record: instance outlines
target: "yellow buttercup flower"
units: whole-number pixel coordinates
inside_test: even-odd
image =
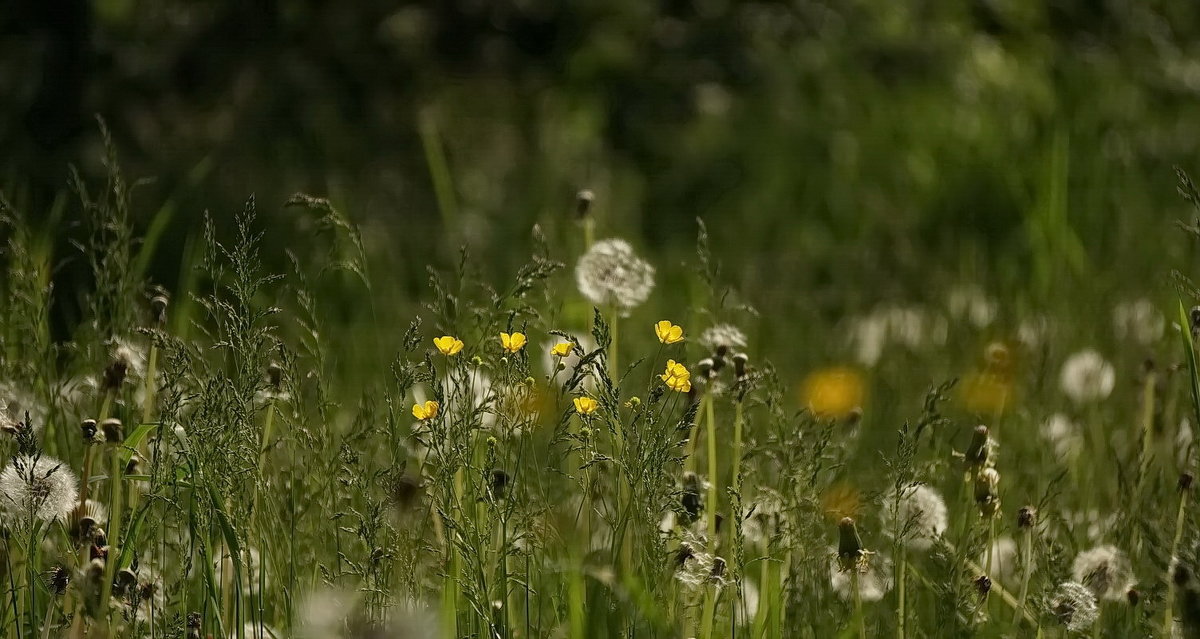
[[[557,357],[567,357],[572,350],[573,346],[572,342],[562,342],[554,345],[550,350],[551,354]]]
[[[599,404],[597,400],[589,397],[576,397],[573,401],[576,411],[581,415],[590,415],[596,412],[599,408]]]
[[[501,344],[504,350],[510,353],[515,353],[523,348],[527,341],[526,337],[523,333],[515,332],[511,334],[502,332],[500,335]]]
[[[451,336],[442,336],[433,340],[434,344],[442,355],[452,356],[458,353],[463,349],[464,345],[463,341]]]
[[[804,400],[814,415],[824,418],[845,418],[861,406],[865,393],[863,380],[855,370],[843,367],[836,367],[812,373],[804,382],[803,391]]]
[[[415,418],[422,421],[426,421],[434,419],[437,415],[439,410],[439,405],[436,401],[428,400],[423,404],[419,403],[413,404],[412,413]]]
[[[667,345],[677,343],[683,340],[683,330],[681,326],[672,324],[669,320],[661,320],[655,324],[655,332],[660,342]]]
[[[684,365],[672,359],[666,363],[665,372],[659,376],[670,389],[679,392],[688,392],[691,390],[690,373]]]

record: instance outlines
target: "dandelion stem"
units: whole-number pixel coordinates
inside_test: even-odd
[[[104,581],[101,588],[100,611],[109,611],[109,603],[116,566],[120,557],[119,549],[122,519],[122,469],[118,446],[112,446],[110,452],[110,473],[108,478],[111,492],[110,501],[110,515],[108,535],[108,554],[105,562]],[[108,636],[112,636],[110,627]]]
[[[1022,615],[1026,613],[1025,608],[1029,582],[1031,576],[1033,565],[1033,527],[1029,526],[1025,530],[1024,538],[1022,546],[1022,556],[1021,579],[1019,594],[1017,599],[1018,605],[1014,613],[1012,625],[1014,630],[1018,624]]]
[[[710,392],[706,390],[705,394],[706,400],[705,408],[706,416],[709,485],[706,506],[708,538],[712,541],[712,550],[716,550],[718,535],[716,520],[716,514],[718,503],[718,487],[719,481],[717,473],[717,453],[713,399]]]
[[[1167,589],[1164,606],[1164,616],[1161,636],[1171,637],[1171,630],[1174,620],[1174,607],[1175,585],[1172,573],[1173,565],[1178,559],[1178,552],[1183,532],[1189,490],[1180,490],[1180,496],[1176,519],[1175,529],[1167,573]]]
[[[856,565],[851,571],[851,586],[853,598],[855,622],[858,628],[858,635],[860,639],[866,639],[865,620],[863,613],[860,586],[860,576],[859,569]]]
[[[701,639],[711,639],[714,622],[716,605],[719,594],[719,584],[713,583],[706,588],[704,605],[702,619],[702,626]]]

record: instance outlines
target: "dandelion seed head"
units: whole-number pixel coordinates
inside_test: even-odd
[[[1099,599],[1111,601],[1122,601],[1134,583],[1130,562],[1119,549],[1111,545],[1101,545],[1078,553],[1071,570],[1073,580],[1086,586]]]
[[[746,335],[742,330],[731,324],[718,324],[709,327],[702,332],[699,338],[700,343],[711,352],[733,351],[746,348],[748,343]]]
[[[1061,583],[1051,598],[1049,603],[1050,611],[1068,630],[1077,632],[1088,629],[1098,618],[1098,608],[1096,599],[1092,592],[1084,585],[1076,582],[1069,581]]]
[[[615,306],[622,315],[628,315],[629,311],[645,302],[655,286],[655,269],[647,262],[638,257],[629,243],[621,239],[611,238],[596,242],[579,260],[576,267],[576,280],[579,291],[594,305],[604,307]]]
[[[48,413],[45,405],[34,398],[33,394],[13,383],[7,382],[0,382],[0,432],[14,434],[21,423],[25,422],[27,417],[35,433],[40,431],[45,425]]]
[[[30,515],[46,522],[67,518],[77,504],[76,476],[59,460],[47,457],[18,456],[0,474],[0,496],[3,500],[4,509],[21,519]]]
[[[869,560],[860,563],[858,567],[851,570],[842,570],[837,555],[837,550],[831,547],[830,580],[831,586],[838,596],[845,600],[851,600],[853,596],[854,573],[857,572],[859,594],[863,602],[872,602],[881,600],[892,588],[892,572],[891,561],[885,556],[877,554],[870,556]]]
[[[1082,435],[1079,426],[1063,413],[1057,413],[1052,415],[1043,422],[1040,429],[1040,433],[1043,439],[1052,446],[1056,457],[1063,459],[1067,458],[1076,453],[1082,445]]]
[[[991,545],[991,568],[989,572],[990,576],[1001,581],[1009,581],[1019,576],[1018,567],[1018,548],[1016,542],[1011,538],[1006,536],[997,538]],[[979,564],[986,569],[988,565],[988,556],[986,550],[979,558]]]
[[[1060,376],[1060,385],[1064,393],[1076,403],[1086,403],[1106,399],[1112,391],[1115,384],[1115,370],[1095,349],[1085,349],[1069,357],[1063,365]]]
[[[983,328],[991,324],[995,317],[997,310],[997,306],[995,302],[984,294],[982,290],[974,286],[962,286],[951,291],[947,299],[947,308],[954,319],[965,320],[977,328]]]
[[[1161,338],[1165,329],[1166,320],[1150,300],[1143,298],[1137,300],[1120,303],[1113,309],[1113,320],[1115,332],[1118,338],[1131,340],[1139,344],[1145,345],[1153,343]]]
[[[905,534],[905,543],[909,548],[920,551],[928,550],[945,531],[948,525],[948,511],[944,500],[938,491],[926,485],[922,484],[902,488],[889,496],[884,510],[886,519],[890,520],[894,516],[898,516],[898,521],[888,521],[889,527]]]
[[[109,350],[111,361],[122,363],[126,368],[127,374],[136,379],[143,379],[146,375],[148,359],[146,346],[127,337],[115,337],[110,341]]]

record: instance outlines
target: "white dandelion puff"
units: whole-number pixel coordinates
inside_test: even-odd
[[[655,268],[636,255],[629,243],[621,239],[611,238],[596,242],[579,260],[576,267],[576,283],[581,294],[594,304],[601,307],[615,307],[623,316],[627,316],[629,311],[645,302],[655,285]]]
[[[1119,304],[1113,310],[1114,331],[1120,339],[1129,339],[1142,345],[1154,343],[1162,337],[1165,329],[1165,318],[1150,300],[1144,298]]]
[[[3,505],[6,510],[22,518],[30,516],[48,522],[67,518],[77,504],[76,476],[60,461],[50,457],[18,456],[0,474],[0,494],[3,498]]]
[[[1129,589],[1134,583],[1130,562],[1119,549],[1111,545],[1101,545],[1079,553],[1073,563],[1072,572],[1073,579],[1089,588],[1098,599],[1113,601],[1124,600]]]
[[[891,562],[885,555],[873,554],[857,568],[843,571],[840,566],[836,548],[831,548],[830,579],[832,587],[841,599],[849,600],[853,598],[854,569],[858,571],[858,589],[862,602],[872,602],[881,600],[892,588],[892,571]]]
[[[1115,385],[1115,370],[1096,350],[1086,349],[1069,357],[1061,368],[1060,385],[1064,393],[1078,404],[1102,400],[1108,397]]]
[[[732,351],[745,348],[748,342],[745,333],[737,327],[730,324],[718,324],[710,327],[703,331],[699,339],[700,343],[711,351],[715,352],[723,350]]]
[[[928,550],[945,531],[948,525],[948,512],[945,502],[938,491],[924,484],[902,487],[898,493],[894,492],[888,497],[884,507],[885,517],[889,528],[903,534],[906,545],[912,549],[920,551]]]
[[[1010,581],[1019,575],[1019,569],[1018,546],[1012,538],[1006,536],[997,538],[991,545],[991,562],[989,576],[1002,581]],[[986,551],[979,558],[981,566],[988,570],[988,556]]]
[[[1050,612],[1070,631],[1084,631],[1091,627],[1098,617],[1098,608],[1096,598],[1088,588],[1080,583],[1067,581],[1061,584],[1050,599]]]
[[[44,427],[48,413],[45,404],[34,399],[33,394],[20,388],[14,384],[6,382],[0,382],[0,432],[12,434],[16,432],[18,425],[28,420],[34,431],[38,432]]]
[[[997,310],[997,306],[995,302],[984,294],[977,286],[964,286],[951,291],[947,299],[947,307],[953,319],[966,321],[978,328],[983,328],[991,324],[995,317]]]
[[[1078,452],[1082,445],[1082,435],[1079,426],[1067,416],[1061,413],[1056,413],[1047,418],[1040,428],[1040,434],[1044,440],[1052,446],[1057,458],[1067,458]]]

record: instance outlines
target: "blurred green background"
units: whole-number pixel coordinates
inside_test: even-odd
[[[281,205],[295,191],[325,196],[362,227],[379,293],[397,301],[391,320],[403,318],[425,286],[425,265],[450,266],[465,243],[488,276],[500,281],[530,254],[530,228],[539,222],[560,259],[571,263],[582,241],[571,216],[575,191],[588,187],[597,193],[598,236],[626,236],[658,266],[669,298],[695,245],[697,216],[706,221],[726,276],[763,315],[762,341],[795,340],[807,327],[897,300],[931,301],[962,282],[977,283],[1001,299],[1052,307],[1067,304],[1062,291],[1162,290],[1166,274],[1185,249],[1172,222],[1188,211],[1175,192],[1174,166],[1195,168],[1200,115],[1200,4],[1175,0],[993,0],[966,2],[866,0],[769,2],[604,0],[449,0],[422,3],[255,0],[55,0],[6,3],[0,18],[0,186],[31,219],[71,220],[72,205],[64,193],[70,162],[92,179],[102,175],[97,113],[111,127],[127,178],[145,178],[132,207],[142,228],[167,218],[151,276],[171,289],[205,209],[220,221],[255,193],[273,268],[285,270],[284,249],[311,251],[312,217]],[[53,231],[65,243],[70,225]]]

